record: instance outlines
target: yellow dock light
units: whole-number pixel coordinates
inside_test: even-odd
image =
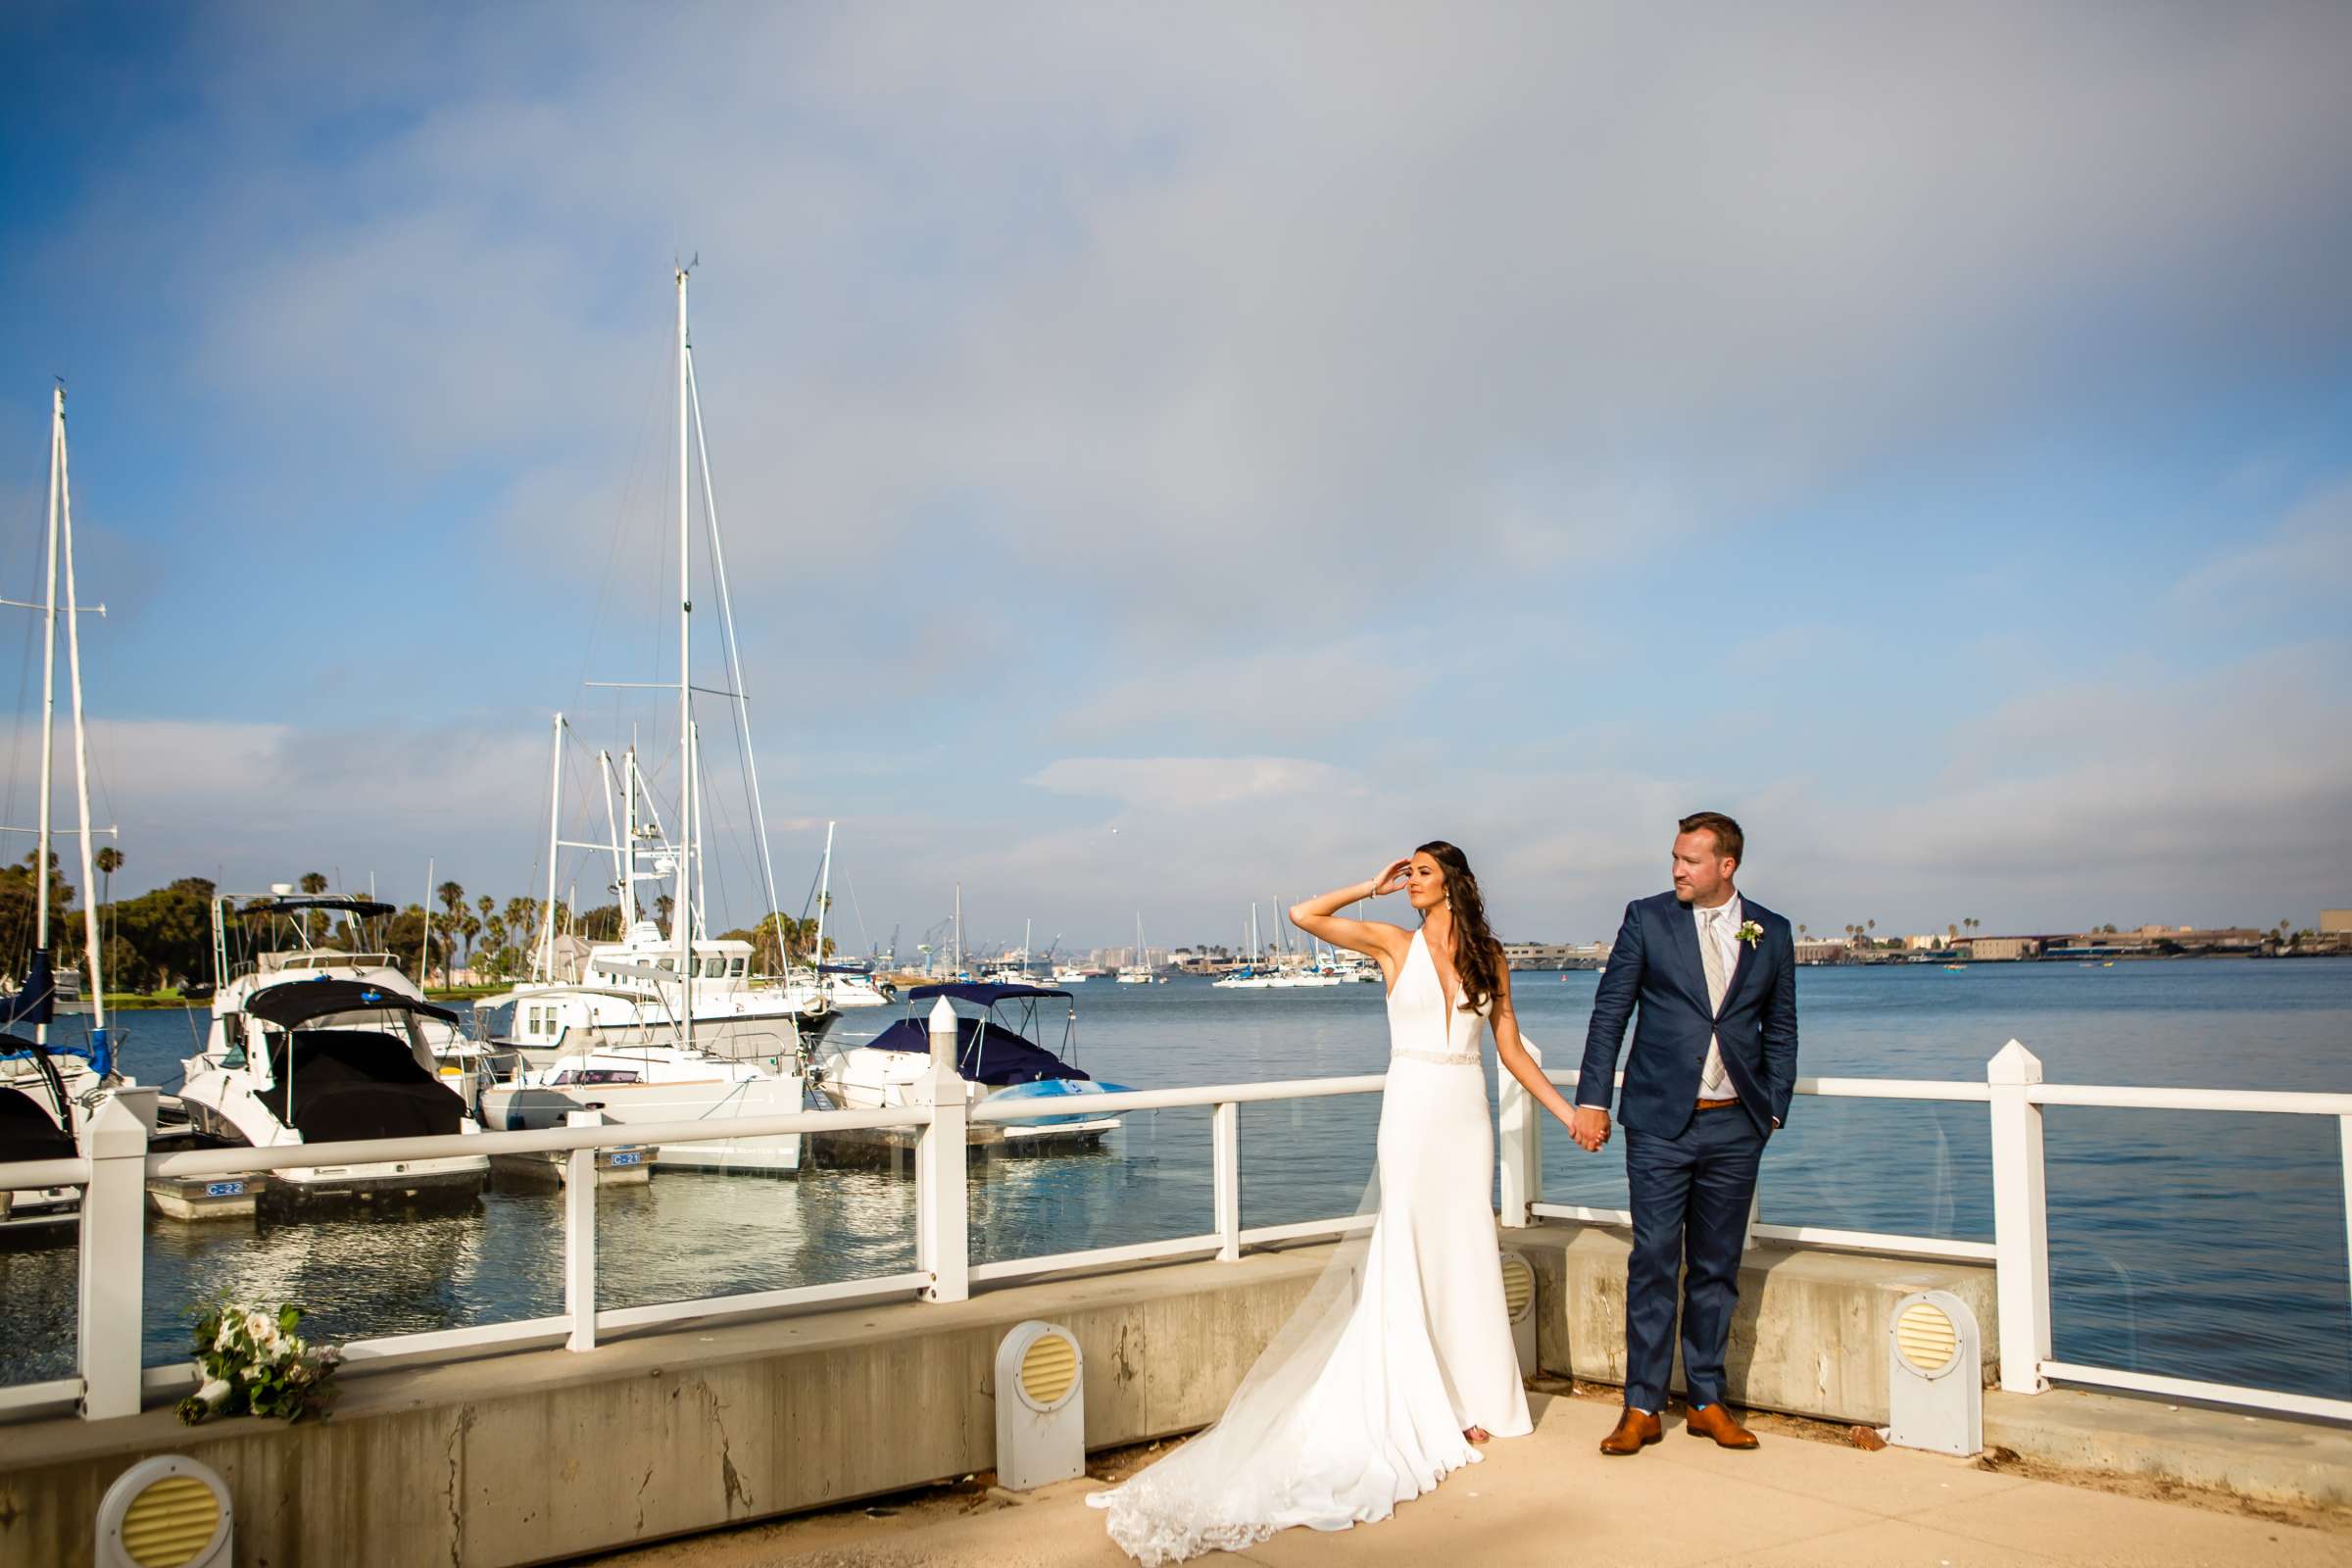
[[[1889,1444],[1957,1455],[1973,1455],[1982,1449],[1983,1366],[1980,1332],[1973,1311],[1959,1297],[1943,1290],[1909,1294],[1896,1304],[1889,1323]]]
[[[169,1455],[146,1459],[126,1470],[107,1492],[98,1509],[93,1556],[97,1568],[226,1568],[233,1555],[232,1515],[227,1488],[211,1469],[184,1456]]]
[[[1011,1491],[1023,1492],[1084,1473],[1083,1357],[1074,1337],[1064,1328],[1032,1319],[1015,1326],[1001,1344],[995,1362],[997,1468],[1000,1485]]]
[[[1538,1369],[1538,1285],[1536,1272],[1523,1253],[1505,1250],[1499,1256],[1506,1313],[1511,1329],[1519,1366],[1523,1377],[1534,1376]]]

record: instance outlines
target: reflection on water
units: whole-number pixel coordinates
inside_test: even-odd
[[[2046,1120],[2057,1351],[2061,1358],[2352,1396],[2352,1331],[2336,1128],[2327,1119],[2058,1108]],[[2086,971],[2063,965],[1803,971],[1804,1068],[1809,1074],[1981,1079],[1985,1059],[2014,1035],[2040,1054],[2053,1081],[2352,1091],[2352,962],[2174,962]],[[411,1218],[376,1213],[306,1223],[148,1224],[147,1360],[182,1353],[188,1304],[220,1292],[306,1303],[319,1338],[338,1341],[560,1313],[562,1194],[495,1189],[471,1211]],[[795,1179],[675,1171],[599,1194],[600,1301],[617,1307],[903,1272],[913,1268],[913,1192],[901,1170],[812,1170]],[[1775,1222],[1990,1240],[1989,1146],[1983,1106],[1800,1099],[1767,1155],[1762,1213]],[[1164,987],[1089,987],[1081,996],[1081,1063],[1101,1076],[1144,1087],[1378,1072],[1387,1053],[1379,988],[1230,993],[1184,982]],[[972,1161],[972,1258],[987,1261],[1203,1233],[1211,1223],[1210,1113],[1205,1108],[1133,1114],[1093,1152]],[[1244,1224],[1267,1225],[1353,1212],[1372,1170],[1377,1096],[1241,1106]],[[19,1382],[71,1372],[75,1257],[66,1249],[0,1253],[0,1380]],[[1594,977],[1520,976],[1519,1013],[1553,1066],[1576,1063]],[[1622,1140],[1588,1157],[1554,1128],[1545,1139],[1546,1193],[1556,1200],[1625,1206]],[[129,1014],[131,1071],[169,1087],[190,1029],[183,1016]],[[870,1034],[896,1011],[848,1026]]]

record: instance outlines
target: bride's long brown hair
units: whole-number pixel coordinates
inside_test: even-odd
[[[1417,847],[1415,854],[1427,854],[1442,867],[1454,927],[1453,966],[1461,986],[1461,1008],[1474,1011],[1484,1009],[1496,994],[1502,952],[1489,925],[1478,882],[1462,851],[1446,841],[1430,841]]]

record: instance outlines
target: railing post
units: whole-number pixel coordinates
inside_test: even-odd
[[[564,1176],[565,1225],[564,1298],[571,1325],[566,1347],[573,1351],[590,1351],[597,1348],[597,1149],[580,1149],[567,1152]],[[607,1123],[601,1108],[567,1110],[564,1121],[570,1127],[598,1127]]]
[[[568,1152],[565,1173],[565,1253],[564,1286],[565,1309],[572,1321],[566,1348],[585,1352],[597,1348],[597,1150],[576,1148]],[[600,1125],[603,1119],[599,1112],[572,1112],[571,1116],[590,1115]]]
[[[1212,1116],[1215,1230],[1220,1239],[1218,1256],[1221,1261],[1237,1261],[1241,1254],[1241,1184],[1238,1149],[1238,1102],[1220,1102],[1214,1105]]]
[[[929,1108],[929,1118],[918,1134],[916,1160],[918,1268],[931,1274],[932,1284],[923,1292],[925,1299],[936,1302],[963,1301],[969,1296],[968,1204],[966,1178],[968,1107],[963,1080],[956,1072],[957,1019],[944,996],[929,1014],[930,1071],[912,1087],[911,1102]]]
[[[1542,1198],[1542,1108],[1533,1096],[1507,1071],[1498,1073],[1497,1138],[1499,1223],[1503,1228],[1523,1228],[1535,1223],[1530,1206]],[[1522,1036],[1522,1045],[1540,1069],[1543,1062],[1541,1050]]]
[[[1987,1077],[1990,1093],[1990,1152],[1993,1181],[2000,1386],[2006,1392],[2035,1394],[2047,1389],[2040,1366],[2051,1357],[2052,1344],[2042,1109],[2028,1099],[2028,1088],[2042,1082],[2042,1063],[2019,1042],[2013,1039],[1988,1062]]]
[[[110,1095],[91,1116],[84,1131],[84,1147],[93,1174],[81,1197],[77,1310],[77,1361],[84,1388],[80,1413],[85,1420],[136,1415],[140,1411],[143,1328],[144,1162],[147,1150],[147,1128],[128,1107]]]
[[[2347,1231],[2348,1256],[2352,1256],[2352,1115],[2339,1116],[2339,1124]]]

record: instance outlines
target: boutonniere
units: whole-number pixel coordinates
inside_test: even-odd
[[[1764,934],[1763,929],[1756,921],[1749,920],[1742,923],[1736,933],[1737,940],[1752,948],[1759,944]]]

